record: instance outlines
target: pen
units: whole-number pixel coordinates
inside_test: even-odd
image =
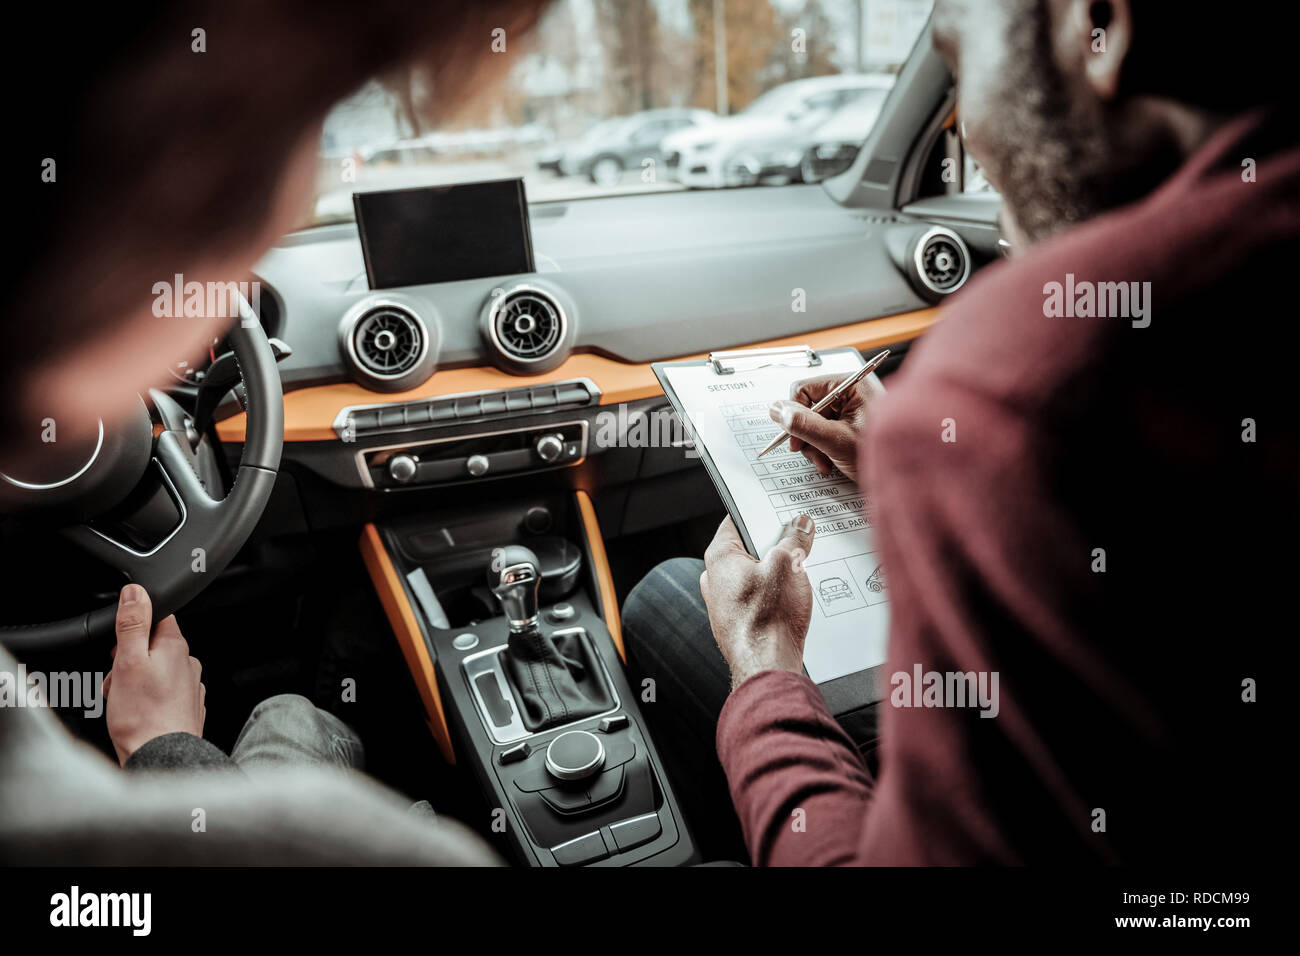
[[[813,412],[820,412],[827,407],[842,394],[879,366],[890,353],[890,349],[885,349],[869,360],[866,364],[840,383],[809,410]],[[783,431],[779,436],[760,452],[757,458],[761,458],[776,448],[783,442],[791,437],[788,432]]]

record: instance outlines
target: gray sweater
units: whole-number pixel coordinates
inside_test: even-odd
[[[402,798],[361,774],[308,765],[250,777],[229,771],[234,763],[215,746],[188,734],[167,734],[140,748],[127,764],[146,772],[124,773],[102,754],[68,734],[54,714],[42,708],[0,707],[0,864],[63,865],[500,865],[500,859],[482,839],[456,822],[410,815]],[[15,673],[16,661],[0,646],[0,671]],[[160,772],[175,768],[188,768],[184,774]]]
[[[237,770],[238,766],[233,759],[216,746],[202,738],[183,732],[174,732],[156,737],[137,749],[126,761],[124,768],[129,771],[230,769]]]

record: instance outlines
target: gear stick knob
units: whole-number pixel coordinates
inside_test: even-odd
[[[499,601],[508,620],[511,633],[521,633],[537,628],[540,574],[538,557],[529,549],[516,544],[493,550],[491,563],[488,572],[488,586]]]
[[[487,584],[501,604],[510,626],[506,646],[500,650],[499,659],[508,689],[527,730],[535,732],[611,711],[615,703],[599,660],[585,632],[568,629],[549,635],[538,626],[538,593],[541,575],[537,556],[529,548],[514,545],[493,550]],[[599,763],[583,763],[575,770],[559,759],[559,777],[568,772],[580,774],[599,767]]]

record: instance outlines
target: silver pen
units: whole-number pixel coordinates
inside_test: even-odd
[[[876,355],[863,366],[841,382],[822,399],[809,409],[813,412],[820,412],[826,408],[847,390],[853,387],[868,374],[875,370],[890,354],[890,349],[885,349]],[[787,432],[783,431],[780,435],[760,452],[757,458],[763,457],[792,436]]]

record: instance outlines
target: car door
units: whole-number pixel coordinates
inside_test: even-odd
[[[675,120],[663,118],[655,118],[646,121],[636,128],[629,137],[628,148],[624,156],[624,165],[628,168],[641,168],[646,160],[650,160],[657,164],[663,160],[663,154],[660,147],[663,139],[670,133],[681,127]]]

